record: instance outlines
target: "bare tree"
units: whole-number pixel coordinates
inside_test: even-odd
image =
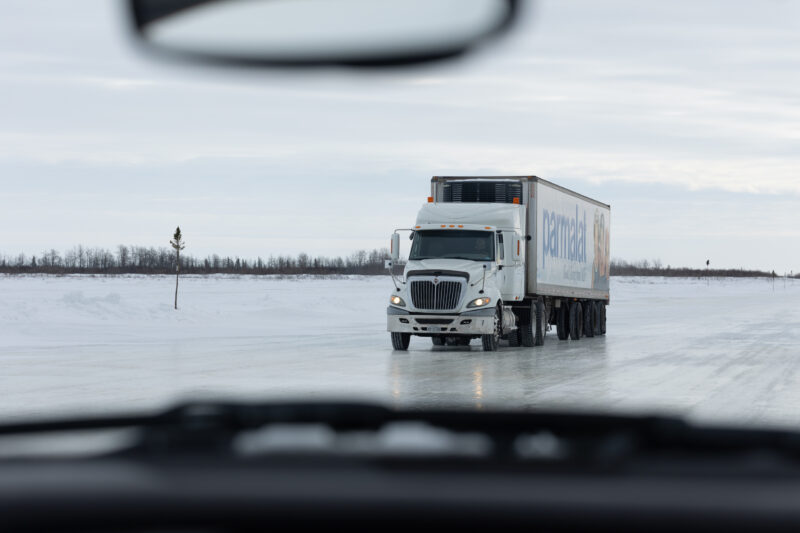
[[[182,240],[182,236],[181,232],[180,227],[177,227],[170,244],[176,253],[176,284],[174,305],[174,309],[177,310],[178,288],[178,284],[180,269],[180,252],[186,247]]]
[[[117,262],[119,268],[124,270],[128,265],[130,257],[129,251],[127,246],[123,245],[119,245],[117,254],[118,258]]]

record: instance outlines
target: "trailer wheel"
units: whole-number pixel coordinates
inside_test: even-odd
[[[605,335],[606,333],[606,304],[602,302],[600,304],[600,317],[601,315],[600,323],[600,327],[601,335]]]
[[[411,333],[393,332],[392,331],[391,336],[392,345],[394,350],[405,351],[409,348]]]
[[[534,305],[534,315],[535,331],[534,346],[540,346],[544,345],[547,325],[547,319],[545,315],[545,307],[544,302],[539,298]]]
[[[594,337],[596,327],[595,302],[589,300],[585,302],[583,312],[583,333],[585,337]]]
[[[444,346],[445,344],[445,338],[441,336],[432,336],[431,339],[434,346]]]
[[[602,335],[602,310],[603,304],[599,301],[593,301],[593,308],[595,320],[594,327],[594,335],[598,336]]]
[[[583,311],[581,303],[578,301],[574,301],[569,307],[569,332],[571,340],[579,340],[583,332]]]
[[[502,322],[500,315],[500,308],[498,308],[494,316],[494,333],[486,334],[481,335],[482,346],[484,351],[497,351],[501,335]]]
[[[559,340],[567,340],[569,336],[569,307],[565,301],[562,301],[560,306],[557,311],[557,335]]]

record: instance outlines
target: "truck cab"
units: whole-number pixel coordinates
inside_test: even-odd
[[[500,337],[515,328],[515,318],[507,302],[522,301],[525,293],[525,210],[518,197],[517,203],[470,203],[436,202],[430,197],[429,202],[421,207],[410,235],[412,242],[402,278],[397,280],[388,311],[389,331],[433,338],[435,344],[467,344],[472,338],[481,337],[490,349],[495,349]],[[392,252],[399,251],[399,237],[392,240]]]

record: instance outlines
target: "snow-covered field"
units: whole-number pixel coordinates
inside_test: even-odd
[[[614,278],[607,337],[559,342],[551,331],[544,347],[482,352],[476,340],[470,348],[433,348],[429,339],[413,338],[409,352],[392,352],[385,328],[385,310],[391,284],[388,278],[284,279],[257,277],[182,277],[179,310],[172,310],[174,277],[18,277],[0,276],[0,418],[81,412],[88,413],[156,407],[189,398],[298,399],[354,398],[403,405],[533,408],[574,407],[585,409],[651,411],[683,414],[699,419],[769,424],[800,423],[800,283],[754,279],[714,279]]]

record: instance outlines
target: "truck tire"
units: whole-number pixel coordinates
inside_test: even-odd
[[[581,303],[578,301],[574,301],[569,307],[569,335],[572,340],[578,340],[581,338],[583,331],[583,311]]]
[[[520,315],[519,325],[520,345],[526,347],[533,347],[535,342],[534,335],[534,321],[533,319],[535,304],[532,304],[531,308],[523,310]]]
[[[595,319],[594,335],[598,336],[602,335],[602,324],[601,309],[603,305],[601,301],[593,301],[593,307]]]
[[[535,327],[535,336],[533,344],[536,346],[540,346],[544,345],[547,325],[547,318],[545,315],[545,306],[543,301],[540,299],[534,303],[534,315],[533,320]]]
[[[507,337],[508,337],[509,347],[517,347],[521,346],[521,331],[519,328],[510,332]]]
[[[562,301],[560,306],[557,311],[557,335],[559,340],[567,340],[569,337],[569,308],[566,302]]]
[[[392,345],[394,350],[405,351],[409,348],[411,333],[393,332],[392,331],[391,336]]]
[[[590,338],[594,337],[596,325],[595,306],[595,301],[587,300],[583,305],[583,335]]]
[[[606,335],[606,304],[601,302],[600,305],[600,327],[601,335]]]
[[[499,314],[500,311],[498,307],[498,311],[495,313],[494,320],[494,333],[486,334],[481,335],[482,346],[484,351],[497,351],[501,335],[502,320]]]
[[[440,336],[432,336],[431,339],[434,346],[443,346],[445,345],[445,341],[444,337]]]

